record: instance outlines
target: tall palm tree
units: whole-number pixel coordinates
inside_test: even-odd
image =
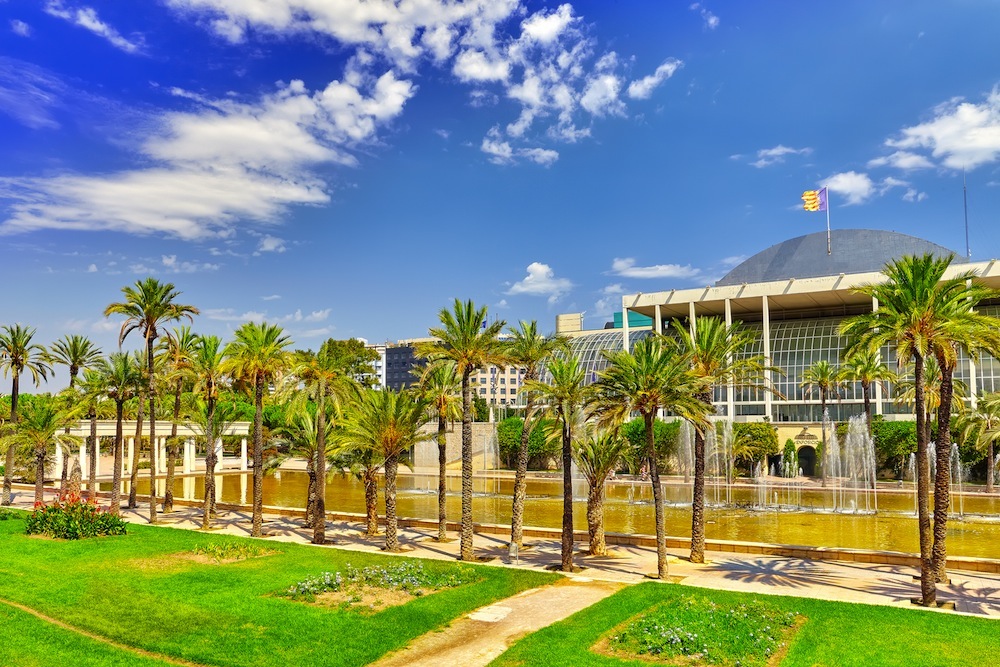
[[[328,460],[337,453],[334,440],[335,423],[333,419],[324,420],[324,432],[321,437],[318,431],[319,422],[314,409],[304,403],[287,409],[286,423],[277,428],[274,433],[287,447],[287,454],[274,457],[267,462],[268,470],[274,470],[290,457],[304,458],[307,462],[308,485],[306,500],[306,526],[314,527],[317,510],[317,485],[315,459],[321,455]]]
[[[386,551],[398,551],[396,503],[396,477],[400,460],[415,444],[433,437],[430,433],[422,432],[421,428],[429,419],[426,402],[409,391],[365,390],[358,401],[352,404],[346,412],[336,436],[341,443],[351,448],[372,450],[378,458],[383,459],[385,476]]]
[[[67,366],[69,371],[69,388],[73,389],[80,371],[94,365],[102,356],[101,350],[94,343],[84,336],[76,334],[66,336],[54,342],[48,349],[48,362],[53,365],[58,364]],[[90,457],[90,466],[91,494],[93,494],[94,477],[96,476],[97,459],[99,450],[95,433],[87,440],[93,454]],[[66,481],[69,467],[69,457],[64,457],[61,473],[61,488],[65,489]],[[90,414],[92,423],[96,418],[96,414]],[[96,402],[92,405],[96,410]]]
[[[821,442],[823,450],[824,462],[821,468],[823,483],[825,487],[828,466],[826,460],[829,454],[827,444],[827,404],[829,399],[834,396],[839,396],[844,383],[841,371],[838,367],[825,360],[818,360],[803,371],[800,384],[804,394],[818,393],[821,401]]]
[[[189,406],[187,424],[206,441],[210,457],[215,448],[214,443],[218,441],[239,417],[236,408],[231,404],[213,404],[210,408],[209,401],[196,394],[191,394]],[[211,520],[215,507],[215,496],[214,479],[210,489],[207,475],[203,505],[202,530],[211,530]]]
[[[262,525],[263,447],[263,407],[264,395],[271,383],[277,381],[290,364],[291,358],[287,348],[293,343],[280,326],[263,323],[247,322],[235,331],[235,339],[227,344],[224,351],[224,370],[238,382],[252,391],[255,409],[253,441],[253,498],[252,537],[260,537]]]
[[[323,343],[315,354],[310,351],[298,353],[290,373],[306,387],[302,398],[314,401],[316,406],[316,422],[315,431],[317,439],[316,452],[326,452],[326,445],[328,412],[332,414],[339,411],[341,402],[359,389],[359,385],[345,365],[342,355],[337,353],[336,342],[332,339]],[[325,544],[326,512],[325,500],[326,490],[326,456],[318,455],[311,460],[314,466],[313,476],[316,485],[312,544]],[[334,410],[328,411],[328,405]]]
[[[34,503],[39,504],[44,502],[44,483],[46,463],[52,446],[61,447],[79,443],[81,438],[65,433],[65,427],[76,420],[78,416],[75,409],[59,410],[54,401],[37,401],[28,406],[12,433],[5,437],[8,446],[20,446],[31,452],[35,465],[35,480]]]
[[[604,527],[604,503],[606,495],[606,480],[621,462],[629,443],[616,428],[589,428],[575,440],[573,455],[579,471],[588,482],[587,516],[590,554],[594,556],[607,556],[607,550]]]
[[[181,294],[172,283],[162,283],[151,276],[121,289],[125,300],[109,304],[104,311],[104,316],[122,315],[126,318],[121,327],[119,335],[119,346],[133,330],[139,332],[144,337],[147,366],[147,389],[149,408],[150,485],[149,523],[155,524],[157,520],[155,475],[156,477],[156,438],[155,434],[156,414],[155,405],[156,391],[154,361],[154,346],[162,327],[167,323],[185,318],[190,321],[199,311],[196,307],[177,303],[177,299]]]
[[[703,416],[713,413],[712,397],[715,388],[726,385],[734,389],[748,389],[755,392],[772,390],[766,381],[768,373],[781,371],[769,365],[763,355],[748,355],[745,350],[757,339],[758,333],[746,328],[739,321],[728,325],[719,317],[696,317],[693,332],[676,320],[673,324],[679,339],[682,352],[689,360],[692,373],[698,385],[695,395],[701,404]],[[703,563],[705,539],[704,498],[705,447],[707,429],[713,427],[712,423],[703,419],[695,420],[693,489],[691,562]]]
[[[225,379],[224,365],[225,361],[224,350],[220,339],[213,335],[198,335],[188,358],[188,372],[193,380],[193,392],[205,405],[205,431],[206,443],[203,528],[208,529],[209,518],[215,511],[216,495],[215,468],[218,463],[216,443],[221,432],[215,425],[215,416],[220,390],[223,386]]]
[[[966,443],[971,442],[978,451],[985,453],[987,466],[986,475],[986,493],[994,493],[995,459],[995,446],[1000,437],[1000,393],[993,392],[980,397],[975,407],[970,407],[957,414],[956,421],[962,441]]]
[[[882,362],[880,352],[860,347],[850,346],[845,352],[844,362],[841,366],[841,379],[850,382],[859,382],[862,387],[865,414],[869,437],[872,433],[872,419],[871,390],[873,385],[881,385],[883,389],[887,387],[887,383],[896,379],[896,375]]]
[[[973,350],[984,341],[992,351],[1000,327],[995,320],[975,312],[974,308],[982,299],[995,294],[976,281],[974,272],[959,271],[945,278],[953,257],[907,256],[888,263],[883,269],[887,281],[859,286],[855,291],[877,300],[879,307],[875,311],[846,319],[841,326],[841,333],[871,350],[876,350],[889,343],[895,344],[900,365],[913,362],[914,402],[916,406],[918,519],[921,554],[921,604],[928,606],[936,605],[936,583],[946,563],[945,541],[948,505],[950,501],[950,424],[952,389],[951,375],[957,344]],[[937,467],[933,535],[929,511],[930,472],[927,457],[929,437],[926,412],[920,407],[925,405],[925,359],[932,355],[936,357],[942,372],[941,401],[938,412],[939,442],[937,448]]]
[[[52,372],[48,362],[45,347],[31,342],[36,329],[18,324],[3,326],[0,336],[0,365],[6,378],[8,371],[12,378],[10,419],[11,425],[16,427],[19,417],[18,411],[19,385],[21,374],[28,372],[36,386]],[[13,442],[6,448],[5,469],[2,494],[0,505],[10,505],[12,501],[12,483],[16,446]]]
[[[552,359],[546,366],[548,381],[534,380],[523,383],[524,390],[533,392],[548,414],[559,423],[562,443],[563,499],[561,570],[568,572],[572,571],[574,534],[573,523],[572,452],[575,424],[582,421],[582,411],[593,392],[586,382],[586,372],[575,355]]]
[[[123,452],[123,424],[125,403],[135,396],[139,385],[138,372],[131,355],[119,352],[112,354],[97,364],[93,373],[97,376],[93,381],[101,387],[104,394],[115,403],[116,430],[113,451],[114,459],[110,511],[116,513],[120,512],[120,501]],[[84,375],[89,375],[91,371],[86,371]],[[87,384],[92,381],[88,377]]]
[[[99,453],[97,430],[97,422],[99,414],[104,412],[106,407],[104,387],[100,374],[93,369],[104,360],[99,356],[92,368],[85,368],[80,382],[75,383],[75,389],[79,393],[75,396],[87,406],[86,412],[90,427],[90,434],[87,441],[90,447],[88,483],[88,497],[92,499],[96,498],[97,486],[97,461]],[[66,462],[72,455],[68,452],[64,457],[64,463],[60,489],[62,494],[66,489]],[[73,390],[67,389],[68,394]]]
[[[511,336],[506,342],[506,353],[511,363],[524,370],[524,382],[539,380],[540,367],[557,352],[564,352],[568,350],[568,342],[560,336],[545,337],[538,332],[537,321],[521,321],[518,328],[509,328]],[[526,482],[529,438],[536,410],[535,394],[522,388],[521,392],[525,399],[524,422],[517,454],[513,495],[511,531],[511,543],[521,547],[523,540],[523,519],[526,490]]]
[[[191,358],[198,343],[198,336],[194,334],[189,326],[185,325],[175,329],[163,338],[162,353],[165,359],[167,381],[172,385],[174,395],[171,434],[167,442],[167,474],[163,504],[163,513],[173,512],[173,487],[176,470],[176,461],[178,454],[178,428],[182,403],[182,395],[185,383],[190,378]]]
[[[461,418],[460,404],[461,388],[461,381],[456,372],[456,364],[449,360],[440,360],[421,367],[418,387],[423,397],[428,403],[437,421],[436,441],[438,449],[438,541],[446,541],[447,528],[446,493],[447,489],[447,444],[446,431],[447,423]]]
[[[130,464],[130,473],[128,509],[134,509],[138,507],[137,494],[137,485],[142,446],[145,398],[148,392],[149,380],[145,370],[146,366],[144,351],[133,351],[130,357],[134,372],[132,376],[136,386],[136,390],[129,404],[130,411],[134,410],[135,422],[135,429],[133,439],[134,444]]]
[[[657,576],[662,579],[668,575],[662,489],[660,481],[654,435],[654,423],[658,412],[664,408],[698,423],[704,418],[705,406],[697,397],[700,387],[691,369],[691,358],[680,351],[672,340],[656,334],[636,342],[631,351],[603,352],[610,365],[599,375],[597,383],[597,413],[604,424],[621,424],[637,411],[643,419],[646,448],[644,454],[649,470],[653,494],[657,544]]]
[[[445,359],[455,362],[457,373],[462,379],[462,494],[460,559],[468,561],[475,560],[473,545],[472,489],[472,425],[474,410],[472,399],[470,379],[473,372],[492,363],[502,363],[504,359],[503,343],[497,338],[506,324],[504,320],[496,320],[490,325],[487,321],[487,308],[477,308],[470,299],[465,302],[455,299],[452,311],[444,307],[439,313],[440,327],[433,327],[428,331],[435,341],[417,345],[417,355],[430,361]]]

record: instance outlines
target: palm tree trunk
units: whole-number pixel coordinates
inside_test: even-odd
[[[871,394],[871,386],[870,382],[862,382],[863,397],[864,403],[864,408],[866,419],[866,423],[869,437],[872,438],[872,417]]]
[[[951,440],[950,427],[953,396],[953,368],[949,367],[939,359],[941,370],[940,402],[938,412],[938,432],[936,450],[936,472],[934,486],[934,538],[932,550],[936,582],[945,584],[948,580],[947,571],[947,547],[946,543],[948,514],[950,506],[951,466]]]
[[[153,349],[154,337],[147,337],[147,354],[149,389],[149,435],[150,457],[150,477],[149,514],[149,524],[157,524],[156,489],[157,446],[155,432],[156,419],[155,404],[154,370]]]
[[[826,394],[822,387],[820,391],[821,401],[821,445],[823,450],[820,462],[821,474],[821,486],[825,487],[827,483],[827,473],[828,453],[826,429]]]
[[[398,467],[398,454],[387,456],[384,464],[385,478],[385,505],[386,527],[385,531],[386,537],[385,550],[391,552],[399,551],[399,544],[397,540],[396,490],[396,479]]]
[[[475,561],[475,556],[473,546],[473,525],[472,502],[473,486],[472,473],[472,406],[470,380],[471,369],[466,367],[463,371],[462,386],[463,416],[462,421],[462,489],[461,512],[460,553],[459,559],[465,561]]]
[[[97,432],[97,428],[96,411],[90,419],[90,433],[88,438],[88,442],[91,452],[88,468],[88,498],[93,501],[96,501],[98,487],[97,480],[97,469],[99,453],[99,442]],[[63,457],[65,462],[67,457]]]
[[[34,454],[35,462],[35,478],[34,501],[36,506],[44,503],[44,487],[45,469],[46,449],[44,446],[40,447],[36,446]]]
[[[316,479],[315,452],[313,452],[307,464],[308,482],[305,521],[305,527],[313,527],[315,522],[316,508]]]
[[[63,447],[60,443],[56,446],[64,449],[64,453],[60,475],[60,496],[65,496],[69,473],[69,460],[72,455],[68,447]],[[69,433],[70,430],[67,426],[65,432]]]
[[[216,489],[215,478],[215,467],[217,462],[215,442],[216,436],[214,416],[215,408],[215,402],[211,395],[212,389],[210,385],[207,403],[206,426],[206,434],[205,483],[203,506],[202,529],[208,531],[211,527],[211,519],[215,512]]]
[[[523,519],[526,494],[526,478],[528,459],[528,448],[533,417],[534,407],[533,400],[529,398],[526,404],[524,421],[517,456],[513,493],[511,533],[511,542],[519,547],[523,546]],[[526,376],[526,381],[534,378]]]
[[[15,462],[15,444],[11,443],[7,449],[5,459],[5,470],[3,483],[2,496],[0,496],[0,505],[12,505],[12,485],[13,473]],[[11,425],[16,425],[18,420],[17,415],[17,409],[19,389],[19,374],[15,369],[12,373],[11,405],[10,420]]]
[[[134,440],[133,455],[131,465],[129,497],[127,508],[134,509],[138,507],[137,494],[138,469],[142,444],[143,402],[144,397],[140,394],[138,398],[137,408],[136,425]]]
[[[123,418],[124,406],[122,401],[116,401],[116,431],[114,443],[114,463],[112,479],[111,500],[109,511],[115,514],[120,512],[121,481],[123,457]]]
[[[261,537],[262,533],[263,451],[263,403],[264,379],[258,376],[255,380],[255,405],[253,451],[253,497],[252,526],[251,537]]]
[[[565,572],[573,572],[573,552],[574,540],[573,507],[572,468],[572,428],[571,423],[572,415],[563,413],[562,418],[562,456],[563,478],[563,505],[561,551],[561,569]]]
[[[704,515],[705,497],[705,435],[704,428],[712,426],[710,424],[704,427],[696,426],[694,436],[694,475],[692,505],[692,517],[690,563],[704,563],[705,539],[705,519]],[[703,395],[700,400],[705,400]]]
[[[936,606],[936,590],[932,552],[932,537],[929,507],[930,468],[927,454],[928,442],[927,415],[925,410],[924,359],[918,354],[914,358],[914,378],[917,437],[917,495],[919,538],[921,557],[921,605],[926,606]]]
[[[988,445],[987,454],[987,469],[986,492],[992,494],[994,490],[995,461],[994,458],[994,442],[990,441]]]
[[[377,469],[365,469],[362,474],[365,497],[366,509],[366,536],[371,537],[377,536],[379,523],[378,519],[377,504],[378,488],[377,473]]]
[[[325,390],[321,381],[317,398],[316,441],[317,446],[315,456],[316,493],[312,544],[323,544],[327,541],[325,535],[326,521],[325,501],[326,487],[326,443],[325,439],[326,421],[326,413],[324,403]]]
[[[163,504],[163,512],[168,513],[173,511],[173,488],[176,470],[177,447],[178,429],[177,422],[180,416],[181,405],[182,383],[181,379],[177,379],[175,386],[173,412],[173,423],[171,427],[171,434],[168,440],[167,451],[168,451],[167,470],[167,474]]]
[[[446,503],[447,481],[447,460],[446,415],[443,411],[439,411],[438,416],[437,442],[438,450],[439,477],[438,482],[438,541],[445,541],[447,537],[447,512]]]
[[[605,480],[590,480],[590,486],[587,504],[587,515],[590,551],[591,556],[606,556],[607,552],[604,525]]]
[[[643,415],[645,427],[646,445],[646,455],[649,468],[654,502],[654,516],[657,547],[657,578],[664,579],[668,576],[668,570],[666,548],[665,523],[662,488],[660,484],[653,429],[655,416],[655,410]]]

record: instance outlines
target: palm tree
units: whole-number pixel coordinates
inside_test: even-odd
[[[130,361],[133,367],[133,380],[135,384],[135,392],[129,405],[130,411],[134,408],[135,424],[132,458],[130,462],[130,474],[128,508],[133,509],[138,508],[137,493],[137,485],[139,470],[139,464],[141,456],[145,398],[148,392],[149,379],[146,374],[145,352],[135,351],[130,355]]]
[[[691,370],[691,359],[679,350],[672,340],[659,335],[654,335],[637,341],[631,351],[603,352],[610,365],[599,375],[598,383],[597,413],[604,424],[622,424],[635,411],[643,418],[646,447],[645,456],[649,470],[653,494],[657,544],[657,575],[661,580],[668,575],[662,489],[660,481],[654,435],[654,421],[660,409],[667,409],[700,423],[706,409],[696,394],[700,389]]]
[[[574,537],[573,522],[572,447],[575,421],[582,420],[582,410],[592,393],[586,382],[586,373],[576,356],[554,358],[545,368],[550,381],[534,380],[524,383],[523,389],[534,393],[547,412],[560,424],[562,445],[563,489],[563,506],[561,563],[562,571],[571,572],[573,567],[573,549]]]
[[[518,329],[510,328],[511,337],[506,342],[506,353],[511,363],[524,369],[524,382],[538,380],[541,366],[555,353],[568,351],[568,345],[565,339],[558,336],[546,337],[539,334],[536,321],[521,321]],[[523,540],[523,519],[526,489],[529,438],[535,414],[535,395],[530,391],[521,390],[525,398],[524,421],[520,442],[517,454],[513,495],[511,531],[511,543],[521,547]]]
[[[204,434],[213,438],[206,440],[204,507],[203,528],[207,529],[210,516],[215,512],[216,495],[215,476],[215,467],[218,463],[216,443],[219,438],[215,436],[222,432],[215,427],[215,414],[220,390],[224,381],[224,353],[221,341],[217,336],[211,335],[197,336],[188,359],[188,372],[193,379],[193,393],[203,401],[205,408],[205,425]]]
[[[67,335],[53,343],[48,350],[48,363],[53,364],[59,364],[67,366],[69,371],[69,388],[73,389],[80,371],[92,366],[101,358],[102,354],[100,348],[87,338],[77,334]],[[99,451],[96,434],[92,434],[89,442],[92,452],[90,459],[91,472],[90,477],[90,492],[93,497],[96,472],[97,460]],[[69,466],[69,457],[64,457],[61,475],[61,488],[65,489]],[[92,423],[96,418],[96,414],[90,414]]]
[[[460,406],[461,382],[455,371],[456,365],[453,361],[441,360],[429,364],[420,369],[419,390],[429,405],[437,422],[436,440],[438,448],[438,542],[446,541],[447,523],[446,500],[447,482],[447,448],[446,427],[449,420],[453,422],[461,417]]]
[[[766,381],[767,373],[780,371],[768,365],[764,355],[746,355],[746,348],[756,340],[758,333],[745,327],[739,321],[728,325],[719,317],[696,317],[692,332],[675,319],[674,328],[679,338],[681,351],[689,359],[691,371],[697,383],[695,395],[702,407],[701,415],[713,414],[712,396],[715,388],[728,384],[731,390],[746,389],[756,392],[771,390]],[[704,498],[705,446],[706,430],[714,426],[704,419],[695,419],[694,447],[694,478],[693,482],[691,562],[703,564],[705,537]]]
[[[317,438],[316,452],[326,452],[328,401],[334,412],[338,411],[342,400],[356,392],[359,387],[355,379],[351,376],[335,346],[335,341],[331,339],[322,344],[315,355],[311,351],[298,353],[291,374],[305,385],[305,392],[301,400],[312,399],[316,406],[316,418],[315,433]],[[315,481],[315,500],[312,544],[325,544],[326,510],[325,502],[326,488],[326,456],[318,455],[311,460],[314,466],[313,477]]]
[[[338,455],[336,459],[338,468],[349,471],[356,479],[362,483],[365,501],[365,537],[377,537],[379,528],[378,505],[378,479],[384,460],[372,449],[359,449],[357,450],[338,450]]]
[[[606,556],[607,552],[604,527],[604,504],[606,493],[605,481],[619,464],[629,443],[616,428],[601,429],[589,428],[575,441],[573,454],[579,471],[588,482],[587,514],[590,556]]]
[[[192,394],[187,423],[205,440],[210,456],[214,456],[214,445],[239,417],[236,408],[231,404],[215,404],[214,400],[206,400],[197,394]],[[211,520],[215,507],[215,497],[214,478],[210,489],[207,475],[203,505],[202,530],[211,530]]]
[[[324,432],[322,436],[318,433],[318,419],[313,409],[303,404],[290,408],[287,413],[287,422],[276,429],[275,434],[287,447],[287,454],[276,456],[266,463],[269,470],[274,470],[292,456],[307,460],[308,484],[306,502],[306,527],[314,527],[317,510],[317,485],[315,459],[321,455],[328,460],[336,453],[333,436],[336,427],[332,419],[324,420]],[[319,448],[322,442],[323,449]]]
[[[841,368],[841,380],[861,383],[866,420],[869,436],[872,436],[872,422],[871,389],[873,384],[880,384],[885,390],[887,382],[895,380],[897,376],[882,361],[879,353],[863,347],[855,347],[851,346],[845,352],[845,358]]]
[[[270,384],[276,381],[289,365],[291,360],[287,348],[293,343],[280,326],[263,323],[247,322],[235,331],[234,340],[227,344],[224,353],[225,358],[224,369],[228,374],[253,392],[255,411],[253,441],[253,500],[252,537],[260,537],[262,525],[263,461],[263,406],[264,394]]]
[[[384,461],[385,481],[386,551],[398,551],[396,503],[396,478],[400,458],[416,444],[433,437],[431,433],[421,432],[421,428],[429,419],[426,402],[408,391],[366,390],[361,395],[360,400],[352,404],[346,412],[337,435],[338,441],[351,448],[372,450],[376,456]]]
[[[452,310],[444,308],[439,312],[440,327],[432,327],[428,333],[438,340],[417,345],[417,355],[432,361],[446,358],[456,364],[456,374],[462,378],[462,494],[460,559],[468,561],[475,560],[473,545],[472,489],[472,432],[473,408],[470,379],[473,372],[491,363],[503,363],[503,346],[498,337],[506,323],[502,319],[489,324],[487,320],[487,311],[485,307],[477,309],[471,300],[463,302],[456,298]]]
[[[948,507],[950,500],[950,418],[953,386],[951,380],[958,345],[974,350],[983,342],[994,351],[1000,322],[975,312],[974,307],[983,299],[995,293],[974,280],[974,272],[960,271],[945,279],[953,257],[905,256],[884,266],[885,282],[860,286],[856,291],[877,300],[879,307],[876,311],[845,319],[840,333],[873,351],[890,342],[896,346],[898,360],[901,365],[912,362],[917,428],[917,475],[918,515],[921,555],[921,603],[926,606],[936,605],[936,583],[946,563],[946,528]],[[930,471],[927,456],[929,433],[925,404],[925,359],[932,355],[936,357],[942,372],[941,400],[938,415],[937,475],[935,481],[934,531],[932,536],[929,512]]]
[[[180,304],[175,301],[181,294],[172,283],[163,283],[151,277],[122,288],[124,301],[111,303],[104,310],[105,317],[115,314],[126,316],[119,333],[119,346],[131,332],[137,331],[144,336],[147,367],[147,390],[149,406],[150,486],[149,522],[154,525],[157,520],[155,475],[156,477],[156,444],[155,429],[156,417],[155,402],[156,392],[154,362],[154,344],[160,333],[160,328],[167,323],[185,318],[190,321],[200,311],[193,306]]]
[[[986,493],[994,493],[995,461],[995,445],[1000,436],[1000,393],[993,392],[979,398],[975,407],[971,407],[957,414],[956,420],[962,441],[966,443],[971,442],[977,450],[986,454]]]
[[[121,480],[123,456],[123,424],[125,403],[135,396],[138,389],[139,381],[138,372],[131,356],[125,353],[113,353],[96,365],[94,383],[101,387],[104,394],[115,403],[116,430],[114,444],[114,459],[110,511],[116,513],[120,511]],[[90,375],[90,371],[85,371],[85,377]],[[92,382],[88,376],[87,385]]]
[[[66,433],[65,428],[78,418],[75,410],[58,410],[54,402],[46,401],[38,401],[28,406],[12,433],[4,437],[9,447],[21,446],[31,451],[35,465],[35,484],[34,501],[36,505],[44,502],[44,488],[45,468],[51,445],[60,447],[73,443],[79,443],[80,438]]]
[[[35,332],[34,328],[15,324],[3,327],[0,337],[0,365],[6,378],[8,371],[12,378],[10,421],[15,428],[19,418],[18,412],[19,384],[21,373],[28,372],[36,386],[51,373],[51,368],[47,361],[47,354],[44,347],[31,342]],[[12,501],[12,483],[16,444],[12,442],[7,446],[1,505],[10,505]]]
[[[831,396],[839,396],[844,384],[840,369],[825,360],[819,360],[804,370],[800,384],[804,394],[818,393],[821,401],[821,441],[824,459],[828,456],[827,437],[827,402]],[[823,484],[825,486],[828,466],[825,461],[821,468]]]
[[[178,450],[178,428],[182,403],[182,395],[185,382],[190,376],[192,356],[199,339],[189,326],[185,325],[175,329],[163,339],[162,351],[165,357],[167,380],[173,384],[174,399],[171,432],[167,442],[167,474],[163,504],[163,513],[173,512],[173,488]]]
[[[96,498],[97,486],[97,460],[99,453],[97,430],[97,421],[99,412],[103,412],[106,404],[103,400],[105,396],[103,383],[100,374],[94,370],[104,359],[99,356],[92,368],[83,369],[83,375],[80,383],[76,384],[76,388],[79,392],[77,398],[82,399],[87,406],[87,415],[90,425],[90,435],[88,439],[91,449],[88,483],[88,497],[92,499]],[[63,472],[60,489],[62,494],[66,489],[66,467],[65,462],[72,456],[68,452],[64,458]]]

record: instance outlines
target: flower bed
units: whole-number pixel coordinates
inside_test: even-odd
[[[49,504],[36,503],[34,510],[26,521],[26,534],[39,534],[61,539],[77,539],[101,536],[126,534],[126,523],[119,515],[102,509],[94,502],[82,499],[76,495],[67,495]]]

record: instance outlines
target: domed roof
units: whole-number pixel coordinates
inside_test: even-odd
[[[715,285],[721,286],[804,278],[879,271],[890,261],[906,255],[920,255],[928,253],[938,256],[955,255],[954,263],[965,263],[967,259],[942,246],[916,237],[890,231],[857,229],[853,230],[832,230],[831,254],[827,254],[827,232],[818,232],[790,239],[757,253],[734,268]]]

